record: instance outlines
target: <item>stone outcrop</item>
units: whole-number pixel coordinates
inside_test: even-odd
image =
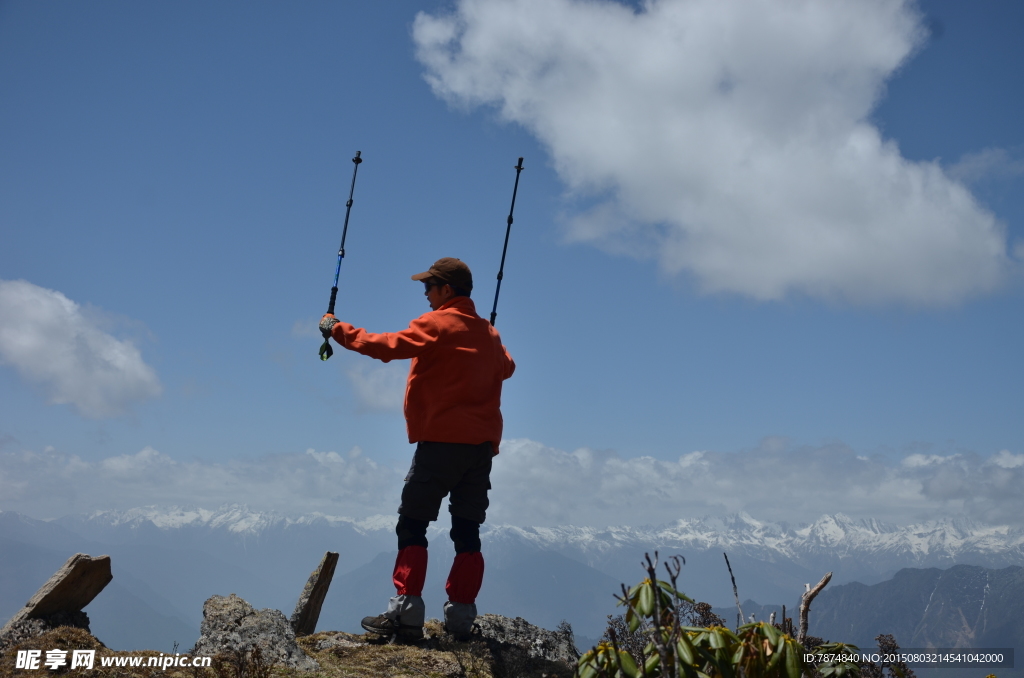
[[[299,598],[294,611],[290,619],[291,624],[296,636],[310,635],[314,633],[324,600],[330,586],[339,557],[339,553],[327,551],[317,568],[312,572]]]
[[[106,555],[94,557],[79,553],[71,557],[0,630],[0,648],[7,647],[27,638],[35,637],[60,626],[71,626],[89,631],[89,617],[81,610],[97,596],[112,579],[110,557]]]
[[[42,618],[29,618],[9,622],[0,633],[0,653],[4,652],[9,648],[25,640],[40,636],[59,627],[71,627],[81,629],[91,634],[88,615],[82,611],[74,612],[58,612]]]
[[[269,664],[278,664],[305,671],[319,670],[319,664],[311,658],[297,645],[294,631],[282,612],[271,609],[255,610],[248,602],[232,593],[229,597],[213,596],[204,603],[201,636],[190,653],[197,655],[214,655],[241,651],[248,652],[259,646],[263,661]]]
[[[511,646],[521,648],[530,658],[571,664],[575,664],[580,655],[576,648],[571,628],[567,625],[556,631],[551,631],[532,625],[520,617],[510,618],[493,614],[485,614],[478,616],[476,623],[480,628],[482,637],[501,646]]]

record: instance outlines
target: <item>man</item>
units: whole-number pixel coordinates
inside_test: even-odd
[[[421,595],[427,568],[427,524],[437,519],[442,499],[450,493],[451,535],[457,553],[446,584],[448,599],[444,606],[445,630],[461,639],[469,636],[476,617],[475,600],[483,580],[484,561],[480,551],[479,526],[485,520],[492,456],[497,454],[502,431],[500,408],[501,384],[514,373],[515,365],[494,328],[477,314],[470,296],[473,285],[470,268],[459,259],[445,257],[411,279],[424,282],[426,296],[432,310],[411,322],[409,328],[398,333],[371,334],[326,314],[320,323],[321,331],[346,348],[386,362],[395,359],[411,359],[404,404],[409,440],[417,446],[402,494],[397,527],[398,552],[392,576],[397,592],[382,615],[364,618],[361,625],[368,631],[406,642],[422,639],[425,610]]]

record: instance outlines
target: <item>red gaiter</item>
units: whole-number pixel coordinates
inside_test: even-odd
[[[457,554],[449,574],[445,589],[451,602],[467,604],[473,604],[481,588],[484,571],[484,561],[481,552],[470,552]]]
[[[396,560],[393,573],[393,581],[399,595],[421,596],[426,574],[428,557],[427,549],[421,546],[407,546],[399,551]]]

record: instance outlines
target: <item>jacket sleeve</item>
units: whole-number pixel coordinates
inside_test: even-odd
[[[515,371],[516,365],[510,354],[504,346],[502,346],[506,363],[506,370],[503,379],[507,379],[511,377]]]
[[[385,362],[398,359],[409,359],[417,356],[429,348],[439,337],[439,327],[426,314],[414,320],[407,329],[394,333],[370,333],[361,328],[357,328],[345,322],[339,322],[332,328],[332,336],[342,347]]]

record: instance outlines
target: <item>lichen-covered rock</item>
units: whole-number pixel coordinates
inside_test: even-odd
[[[557,631],[549,631],[531,624],[519,617],[511,618],[493,614],[479,615],[476,621],[480,628],[482,637],[504,645],[512,645],[523,649],[529,657],[571,664],[575,664],[579,657],[570,626],[566,625]]]
[[[194,655],[214,655],[239,651],[250,651],[255,647],[259,647],[264,661],[270,664],[277,664],[307,671],[319,670],[319,665],[298,646],[293,629],[282,612],[271,609],[255,610],[248,602],[232,593],[229,597],[213,596],[204,603],[201,636],[190,653]]]
[[[40,636],[60,627],[70,627],[84,630],[90,634],[89,617],[84,611],[75,611],[73,612],[59,612],[40,618],[27,618],[12,622],[6,625],[0,634],[0,653],[22,641]]]

